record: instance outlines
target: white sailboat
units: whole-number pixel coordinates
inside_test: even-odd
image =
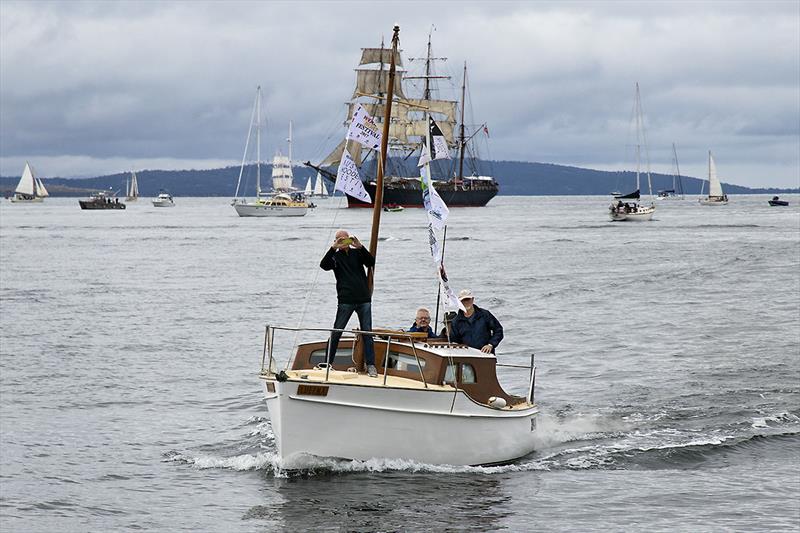
[[[126,180],[126,201],[130,202],[137,201],[139,194],[138,181],[136,173],[132,169],[129,183]]]
[[[612,221],[650,221],[656,208],[653,201],[652,184],[650,169],[649,152],[647,146],[644,124],[644,119],[638,82],[635,85],[635,93],[634,114],[636,137],[635,153],[636,161],[636,190],[632,193],[616,196],[609,208],[609,215]],[[646,171],[650,205],[643,205],[640,201],[640,188],[642,149],[643,145],[646,165]]]
[[[728,197],[723,192],[721,183],[717,174],[715,163],[711,152],[709,149],[708,156],[708,175],[709,191],[707,196],[702,197],[705,184],[705,181],[701,187],[701,198],[698,200],[701,205],[726,205],[728,202]]]
[[[42,181],[34,175],[33,169],[28,162],[26,162],[22,175],[15,189],[14,194],[10,199],[11,202],[18,203],[42,203],[45,197],[50,196]]]
[[[326,364],[327,349],[333,330],[267,326],[260,377],[262,381],[281,466],[288,469],[303,468],[307,455],[355,460],[382,458],[406,460],[429,464],[480,465],[507,463],[531,453],[535,447],[537,407],[533,398],[535,371],[532,359],[530,365],[500,365],[495,355],[462,345],[424,338],[426,334],[384,330],[362,331],[344,331],[332,364]],[[323,332],[328,339],[296,344],[283,369],[278,371],[276,333]],[[530,373],[525,396],[507,394],[497,380],[497,366],[519,367]],[[364,340],[367,335],[375,337],[374,348],[379,376],[371,377],[364,372]],[[376,175],[376,194],[382,195],[390,123],[384,122],[380,155],[383,159]],[[370,253],[376,256],[381,208],[379,195],[374,203]],[[391,60],[385,94],[392,94],[396,62]],[[393,51],[397,51],[399,27],[394,26]],[[387,100],[388,116],[393,100]]]
[[[308,197],[312,196],[314,191],[313,190],[311,183],[311,178],[309,177],[306,184],[304,191],[305,196]]]
[[[283,169],[288,168],[288,189],[278,189],[275,181],[276,177],[275,160],[273,160],[273,185],[277,194],[273,196],[262,190],[261,185],[261,105],[261,87],[258,86],[246,143],[235,194],[232,205],[240,217],[302,216],[307,214],[309,206],[300,193],[288,193],[292,190],[291,183],[291,166],[288,158],[281,156],[281,164]],[[244,198],[239,196],[242,178],[247,162],[247,157],[254,126],[256,131],[256,199],[250,203]],[[278,185],[287,185],[286,176],[282,170],[279,176]]]
[[[316,180],[313,191],[313,195],[319,198],[328,197],[329,195],[322,176],[320,172],[317,172]]]

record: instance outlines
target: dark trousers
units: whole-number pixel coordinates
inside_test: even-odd
[[[353,304],[339,303],[337,307],[337,312],[334,325],[334,329],[344,329],[347,325],[349,320],[354,312],[357,314],[359,321],[359,329],[363,331],[372,331],[371,316],[371,302],[359,304]],[[373,337],[370,335],[363,335],[364,347],[364,354],[366,365],[375,365],[375,359]],[[328,363],[333,363],[341,336],[341,332],[332,332],[327,357]]]

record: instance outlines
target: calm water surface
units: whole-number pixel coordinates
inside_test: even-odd
[[[542,410],[538,451],[510,466],[490,468],[458,468],[385,460],[310,463],[303,475],[287,475],[275,461],[274,440],[258,379],[264,324],[330,327],[336,307],[333,277],[317,268],[335,229],[343,226],[368,241],[371,212],[336,208],[339,200],[326,200],[310,215],[298,220],[241,219],[223,198],[177,198],[175,209],[156,209],[143,200],[123,212],[82,212],[74,199],[51,199],[39,206],[0,205],[0,528],[4,531],[100,531],[134,529],[173,531],[524,531],[575,530],[798,531],[800,523],[800,197],[794,195],[789,208],[769,208],[766,196],[734,196],[726,207],[699,207],[694,200],[661,202],[652,223],[607,223],[605,197],[497,198],[486,208],[452,210],[446,248],[448,273],[456,289],[468,287],[503,323],[507,334],[497,353],[502,362],[526,364],[532,351],[538,357],[537,398]],[[373,310],[375,326],[410,326],[417,305],[435,305],[436,284],[428,258],[424,214],[419,210],[383,214]],[[500,379],[511,393],[525,389],[527,374],[504,369]]]

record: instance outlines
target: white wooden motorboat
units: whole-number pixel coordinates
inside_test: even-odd
[[[339,341],[336,359],[329,369],[324,363],[327,340],[300,344],[285,370],[277,371],[273,350],[273,338],[276,331],[295,329],[268,327],[261,375],[281,466],[286,469],[301,468],[310,456],[358,460],[377,458],[401,459],[427,464],[486,465],[507,463],[531,453],[535,447],[537,406],[533,400],[535,374],[533,362],[528,366],[529,384],[526,397],[507,394],[497,380],[496,371],[498,364],[495,356],[461,345],[429,342],[401,332],[384,332],[375,339],[376,364],[379,374],[377,379],[356,371],[362,363],[363,332],[356,332],[356,337]]]
[[[467,346],[427,339],[427,334],[385,330],[310,329],[267,326],[260,375],[263,384],[281,468],[305,468],[309,456],[350,460],[397,459],[429,464],[482,465],[509,463],[534,451],[538,408],[534,402],[535,369],[532,355],[529,365],[499,364],[495,356]],[[443,300],[451,310],[461,305],[450,287],[436,235],[446,220],[447,210],[442,199],[430,192],[424,202],[428,220],[427,236]],[[339,167],[338,180],[349,180],[343,185],[359,196],[364,193],[373,204],[369,254],[376,258],[379,230],[390,123],[385,121],[381,135],[374,201],[352,183],[359,170]],[[522,396],[508,394],[496,380],[499,366],[514,367],[527,372],[528,384]],[[384,94],[393,94],[400,29],[395,25]],[[307,340],[309,332],[319,334],[322,338],[309,342],[294,343],[291,349],[281,338],[276,345],[276,331]],[[423,132],[426,147],[437,146],[433,139],[438,127],[428,114]],[[369,338],[374,339],[374,367],[366,364],[364,350]],[[442,158],[443,149],[425,162],[425,185],[431,191],[429,160]],[[328,346],[337,341],[335,357],[327,364]],[[375,124],[369,115],[360,115],[361,124]],[[391,116],[392,99],[386,99],[386,116]],[[374,143],[372,132],[363,139],[365,146]],[[342,159],[355,165],[345,147]]]

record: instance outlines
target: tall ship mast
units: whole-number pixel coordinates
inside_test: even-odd
[[[486,176],[463,176],[463,160],[466,146],[481,130],[466,138],[464,120],[464,99],[466,95],[466,77],[462,86],[462,102],[438,98],[437,80],[445,80],[451,77],[436,74],[435,63],[447,59],[433,56],[430,33],[426,56],[422,58],[410,58],[409,62],[424,61],[423,73],[412,76],[404,67],[400,49],[395,53],[396,75],[389,128],[388,155],[385,174],[383,203],[411,207],[423,207],[422,192],[416,163],[428,128],[426,112],[436,121],[448,144],[458,156],[451,161],[435,161],[433,173],[434,186],[448,206],[485,206],[498,192],[499,186],[493,178]],[[345,127],[349,124],[358,105],[363,105],[380,129],[384,121],[386,98],[385,91],[392,51],[382,44],[378,48],[362,48],[360,62],[356,69],[356,86],[349,101]],[[349,143],[348,150],[366,178],[365,187],[371,198],[375,198],[377,165],[377,153],[356,143]],[[317,165],[305,163],[335,181],[335,167],[339,164],[346,141],[342,141]],[[348,207],[372,207],[372,205],[347,195]]]

